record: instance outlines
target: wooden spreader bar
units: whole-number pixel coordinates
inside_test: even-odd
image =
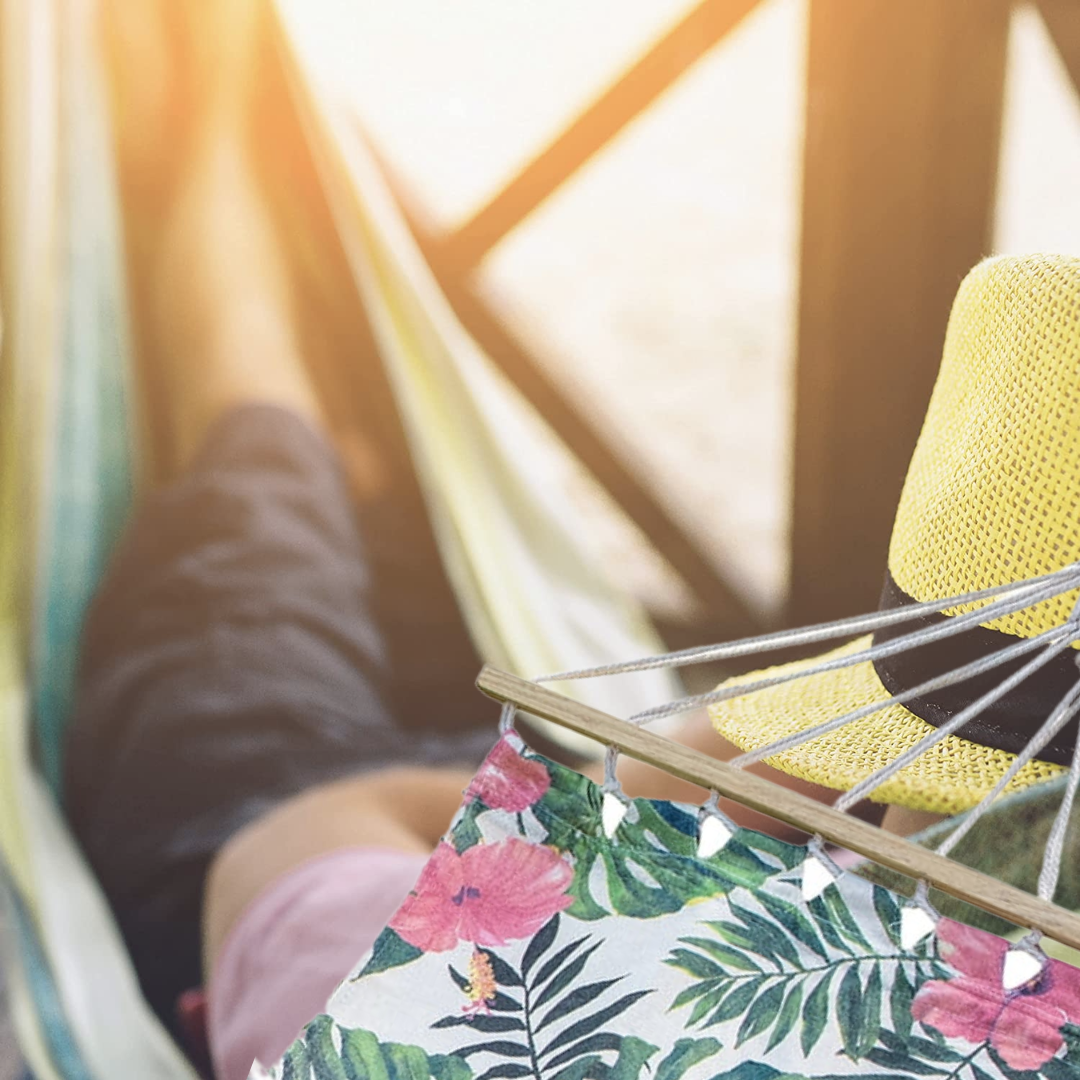
[[[959,899],[1020,926],[1038,930],[1055,940],[1080,950],[1080,916],[1058,906],[788,789],[526,680],[486,665],[476,681],[479,689],[492,698],[616,748],[628,756],[663,769],[670,774],[710,790],[810,834],[814,834],[891,869],[925,882]]]

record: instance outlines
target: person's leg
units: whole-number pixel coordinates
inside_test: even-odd
[[[429,850],[457,806],[467,774],[424,767],[455,760],[474,763],[493,740],[493,724],[461,737],[408,729],[387,709],[381,641],[371,612],[364,551],[336,459],[320,431],[320,408],[306,379],[292,310],[292,286],[245,142],[244,111],[256,4],[250,0],[221,0],[200,10],[204,49],[198,120],[187,125],[183,161],[166,187],[157,242],[142,244],[147,338],[152,339],[178,479],[144,506],[98,598],[85,637],[81,687],[70,741],[66,796],[72,822],[116,912],[150,1001],[167,1021],[177,993],[200,980],[200,922],[205,910],[206,952],[211,961],[240,912],[269,882],[310,857],[341,846],[373,845],[420,853]],[[645,794],[695,799],[703,793],[670,791],[662,777],[635,782],[632,765],[627,787]],[[129,133],[128,148],[137,154],[140,136]]]
[[[244,910],[276,880],[311,859],[342,848],[361,847],[388,849],[425,855],[433,850],[453,815],[472,776],[467,771],[402,767],[317,786],[264,814],[231,837],[213,860],[206,887],[203,930],[204,972],[212,972],[221,947]]]
[[[247,0],[200,5],[200,113],[189,126],[184,155],[163,196],[157,243],[141,247],[146,260],[134,268],[144,286],[146,323],[175,458],[175,480],[144,503],[97,598],[85,631],[79,692],[69,739],[65,794],[69,819],[115,911],[149,1001],[168,1023],[177,993],[199,982],[204,884],[211,862],[231,836],[300,795],[272,847],[260,847],[261,829],[234,847],[223,872],[228,903],[240,903],[260,864],[282,870],[290,850],[299,859],[304,820],[313,804],[301,794],[359,773],[409,766],[415,770],[399,790],[410,798],[428,791],[433,820],[449,821],[465,778],[426,767],[450,761],[475,763],[491,743],[491,728],[458,735],[402,728],[385,704],[382,643],[371,610],[364,548],[337,459],[320,427],[320,409],[306,378],[291,307],[291,281],[246,147],[244,117],[257,5]],[[358,780],[329,790],[330,815],[309,823],[315,843],[369,842],[412,849],[430,836],[384,789],[355,833],[337,827],[350,820],[334,793],[365,788]],[[127,132],[120,153],[133,152],[141,136]],[[361,811],[370,803],[367,792],[353,802]]]
[[[247,120],[261,6],[251,0],[230,0],[201,8],[193,43],[199,80],[196,120],[189,120],[186,153],[154,237],[147,316],[164,393],[174,470],[181,473],[192,461],[215,422],[234,408],[255,402],[282,406],[318,426],[322,415],[302,359],[289,269],[267,205],[262,195]]]

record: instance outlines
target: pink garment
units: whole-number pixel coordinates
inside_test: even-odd
[[[283,1055],[307,1022],[323,1011],[331,994],[368,949],[411,891],[428,857],[385,849],[358,847],[338,850],[308,861],[278,879],[248,906],[234,927],[220,953],[208,989],[208,1032],[216,1080],[247,1080],[253,1059],[272,1064]]]

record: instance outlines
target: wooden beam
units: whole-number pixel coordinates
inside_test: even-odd
[[[699,609],[694,620],[698,631],[718,640],[745,634],[761,626],[761,618],[752,612],[740,590],[730,583],[718,565],[698,547],[652,487],[618,454],[597,427],[592,416],[560,386],[527,349],[508,324],[464,278],[448,274],[441,277],[442,286],[463,323],[493,361],[538,412],[692,591]]]
[[[598,151],[655,100],[756,6],[757,0],[704,0],[697,6],[599,96],[486,205],[444,241],[444,260],[462,274],[477,265],[485,254]]]
[[[763,616],[752,610],[741,589],[731,583],[721,567],[692,540],[659,495],[627,463],[598,428],[585,403],[579,403],[560,386],[502,316],[481,295],[471,275],[463,274],[445,260],[445,252],[407,187],[362,131],[357,129],[372,150],[442,288],[463,325],[512,384],[540,414],[555,433],[692,591],[699,609],[692,619],[692,640],[682,641],[676,627],[665,627],[665,638],[670,646],[749,635],[763,628]]]
[[[1035,0],[1035,4],[1068,71],[1076,90],[1080,94],[1080,9],[1075,0]]]
[[[795,423],[790,623],[831,619],[874,607],[882,583],[891,526],[901,488],[937,371],[950,305],[962,276],[990,249],[1011,0],[811,0]]]
[[[483,667],[476,684],[487,695],[501,702],[510,702],[532,714],[619,749],[622,753],[725,797],[807,833],[816,834],[885,867],[930,884],[955,897],[1017,925],[1040,930],[1057,941],[1080,949],[1080,915],[1073,913],[817,801],[744,770],[490,666]]]

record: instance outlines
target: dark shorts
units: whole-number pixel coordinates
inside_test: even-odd
[[[137,514],[85,627],[79,696],[68,740],[65,795],[68,817],[113,907],[149,1002],[171,1029],[177,994],[200,983],[201,892],[214,854],[234,832],[286,798],[322,782],[398,764],[476,764],[495,739],[495,716],[470,687],[478,663],[460,625],[428,627],[414,588],[387,597],[337,460],[327,441],[294,415],[268,406],[251,406],[230,414],[212,431],[198,459],[183,478],[151,496]],[[396,538],[398,571],[407,566],[408,535]],[[394,561],[395,537],[374,540]],[[457,661],[449,666],[440,655],[440,639]]]

